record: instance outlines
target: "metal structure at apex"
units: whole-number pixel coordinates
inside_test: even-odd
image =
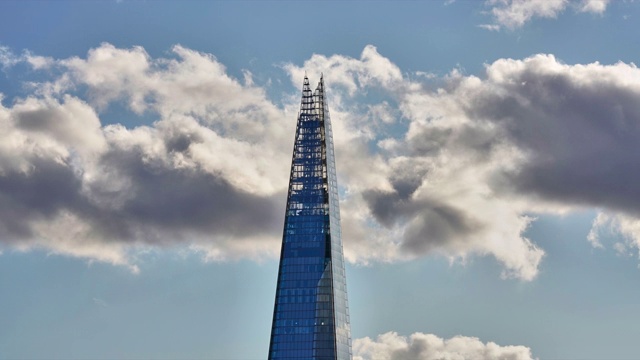
[[[298,116],[285,217],[283,238],[269,351],[269,360],[291,359],[318,360],[348,360],[352,359],[349,316],[344,263],[342,248],[337,180],[331,125],[322,76],[315,92],[311,90],[308,79],[305,75],[300,112]]]

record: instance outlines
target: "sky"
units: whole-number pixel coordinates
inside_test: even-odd
[[[268,350],[287,185],[300,92],[305,72],[314,84],[323,73],[334,132],[353,344],[354,360],[447,359],[638,359],[640,308],[640,71],[637,66],[640,5],[630,0],[344,1],[6,1],[0,2],[0,359],[265,359]]]

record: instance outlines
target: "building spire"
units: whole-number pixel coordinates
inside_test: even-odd
[[[304,76],[302,95],[301,101],[300,114],[309,114],[313,111],[314,107],[314,102],[312,90],[311,91],[309,80],[305,71],[305,78]]]
[[[324,95],[324,85],[322,76],[313,94],[309,86],[309,81],[305,73],[300,112],[298,118],[290,175],[279,270],[268,360],[352,360],[349,315],[341,231],[337,178],[330,117]]]

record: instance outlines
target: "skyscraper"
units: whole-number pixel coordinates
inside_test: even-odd
[[[318,360],[350,360],[352,356],[344,260],[342,246],[337,181],[331,125],[322,76],[314,93],[310,88],[308,77],[304,77],[301,106],[298,116],[285,217],[283,237],[269,352],[269,360],[291,359]]]

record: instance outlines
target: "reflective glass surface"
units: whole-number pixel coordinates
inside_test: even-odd
[[[306,76],[303,88],[301,108],[298,118],[291,170],[280,263],[269,353],[269,359],[315,359],[322,360],[337,359],[344,360],[351,359],[351,346],[346,283],[342,247],[335,162],[329,113],[324,96],[324,85],[322,79],[313,94]]]

